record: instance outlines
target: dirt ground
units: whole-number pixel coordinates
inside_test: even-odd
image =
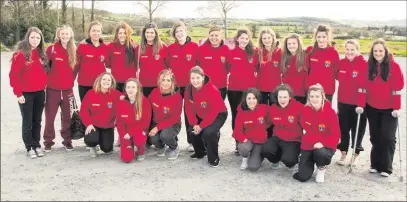
[[[120,162],[120,150],[116,146],[112,155],[100,155],[96,158],[91,158],[82,140],[74,141],[74,151],[68,152],[61,146],[62,139],[59,134],[61,116],[57,115],[55,126],[57,131],[56,143],[51,153],[47,153],[43,158],[31,159],[27,158],[21,136],[21,118],[16,98],[9,86],[9,73],[11,53],[1,53],[1,200],[136,200],[226,200],[230,201],[241,200],[249,201],[267,200],[286,200],[290,201],[307,200],[338,200],[342,201],[355,200],[406,200],[406,180],[399,182],[400,171],[399,166],[398,143],[394,161],[394,173],[388,179],[375,174],[368,173],[370,152],[369,131],[366,132],[363,143],[365,151],[361,153],[359,163],[353,173],[347,174],[348,168],[337,165],[336,161],[340,159],[340,152],[337,151],[326,173],[324,184],[318,184],[314,181],[314,177],[306,183],[300,183],[292,178],[292,172],[287,170],[284,166],[277,170],[272,170],[269,161],[264,161],[261,169],[255,173],[239,170],[241,159],[233,154],[234,146],[234,141],[231,136],[231,119],[230,115],[221,131],[222,135],[219,148],[221,161],[218,168],[209,167],[206,158],[202,160],[190,160],[188,151],[184,126],[179,135],[181,150],[179,158],[173,161],[155,155],[155,151],[148,152],[145,161],[127,164]],[[403,176],[406,176],[406,111],[406,91],[403,90],[403,114],[400,121],[403,167]],[[406,76],[406,58],[397,58]],[[74,90],[78,99],[77,86]]]

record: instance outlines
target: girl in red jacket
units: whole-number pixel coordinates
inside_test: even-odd
[[[316,182],[324,182],[324,178],[326,166],[329,165],[334,154],[340,137],[340,130],[337,115],[331,106],[330,102],[326,98],[324,90],[322,86],[317,84],[310,87],[307,96],[307,102],[300,117],[300,123],[305,132],[304,136],[302,138],[300,159],[299,162],[299,171],[293,175],[294,179],[304,182],[310,179],[314,171],[314,166],[316,163],[317,169],[316,178]]]
[[[298,158],[300,151],[301,140],[303,133],[299,120],[303,109],[303,105],[293,98],[293,91],[289,85],[285,84],[277,87],[273,93],[276,97],[277,103],[271,106],[270,115],[270,119],[273,126],[273,136],[267,140],[267,141],[263,146],[262,154],[272,163],[272,168],[278,168],[280,160],[282,162],[290,169],[295,169],[295,166],[298,162]]]
[[[101,38],[102,30],[102,25],[99,21],[94,21],[89,24],[88,31],[89,38],[81,42],[77,50],[77,64],[74,71],[75,77],[78,75],[78,89],[81,102],[82,102],[87,92],[93,88],[93,85],[96,79],[101,73],[106,72],[105,63],[108,64],[107,46]]]
[[[262,98],[261,103],[269,105],[276,102],[271,99],[272,98],[271,94],[276,87],[280,84],[280,71],[279,67],[281,54],[281,50],[277,46],[277,41],[275,32],[272,29],[268,28],[261,31],[259,37],[258,45],[259,49],[259,54],[258,54],[260,66],[259,64],[259,71],[257,75],[257,89],[261,92]]]
[[[198,65],[190,70],[190,84],[187,86],[184,97],[185,109],[189,122],[193,127],[191,133],[193,133],[193,137],[192,141],[195,153],[189,157],[193,159],[201,159],[208,154],[208,161],[211,167],[218,167],[220,159],[218,152],[218,146],[220,135],[220,130],[227,118],[227,109],[218,89],[211,83],[209,78]]]
[[[153,120],[151,129],[148,135],[151,137],[151,141],[155,146],[158,149],[157,156],[162,156],[167,155],[170,160],[177,159],[180,151],[177,141],[177,136],[181,128],[181,121],[180,117],[182,109],[182,98],[178,87],[176,86],[174,74],[169,70],[164,70],[160,72],[158,79],[158,84],[159,88],[154,89],[148,98],[151,103],[153,112]],[[166,152],[165,145],[169,147]]]
[[[83,123],[86,127],[84,140],[86,145],[91,148],[89,153],[93,157],[97,157],[96,146],[99,145],[101,150],[106,153],[110,153],[113,151],[114,131],[117,102],[122,94],[115,89],[116,82],[113,76],[110,73],[106,72],[99,75],[96,80],[93,87],[85,96],[80,109],[80,117]]]
[[[146,97],[142,93],[142,87],[139,81],[134,78],[129,78],[125,84],[125,99],[119,101],[117,105],[116,122],[117,128],[121,142],[120,146],[121,156],[122,161],[128,163],[134,159],[135,153],[136,150],[137,160],[142,161],[145,157],[144,153],[148,130],[151,120],[151,107],[150,103]],[[133,141],[134,149],[132,143]]]
[[[73,69],[76,64],[76,47],[74,41],[74,33],[71,27],[65,25],[59,28],[56,33],[56,42],[48,47],[46,52],[50,65],[50,71],[47,76],[46,102],[45,103],[45,126],[43,138],[44,138],[44,152],[50,152],[51,148],[54,144],[55,134],[54,123],[58,108],[61,108],[61,135],[63,139],[62,143],[67,151],[73,151],[71,132],[70,134],[71,115],[72,111],[71,107],[75,98],[73,93],[74,79]]]
[[[269,106],[264,104],[260,104],[261,98],[261,94],[257,89],[253,88],[249,88],[243,95],[244,98],[241,103],[238,107],[238,113],[236,119],[236,126],[233,132],[233,136],[238,142],[238,150],[241,157],[242,155],[242,162],[240,168],[243,170],[248,168],[251,171],[257,171],[260,167],[263,160],[262,154],[261,154],[263,145],[267,140],[267,129],[270,125],[269,116]]]
[[[404,87],[404,76],[399,65],[391,56],[384,40],[378,38],[373,44],[369,55],[368,64],[368,78],[366,92],[366,113],[369,123],[370,139],[372,146],[370,158],[371,164],[370,172],[375,173],[380,172],[381,176],[388,177],[392,172],[392,166],[396,143],[396,131],[398,127],[398,118],[401,114],[401,92]]]
[[[176,42],[168,46],[168,53],[169,67],[172,71],[175,78],[176,83],[179,88],[179,92],[183,99],[183,97],[186,85],[189,83],[189,76],[188,76],[190,69],[196,65],[197,61],[198,45],[194,42],[192,42],[190,37],[186,34],[187,28],[183,22],[176,22],[172,28],[172,35]],[[187,151],[193,151],[192,142],[191,138],[187,133],[187,141],[189,145]],[[189,125],[186,117],[185,110],[184,111],[184,115],[185,125],[187,129]]]
[[[306,53],[303,49],[303,45],[301,37],[297,34],[290,34],[284,41],[283,48],[281,56],[280,67],[281,79],[281,83],[288,84],[292,88],[293,92],[293,96],[299,103],[306,104],[305,94],[307,71],[308,62],[307,61]]]
[[[19,43],[17,51],[13,55],[11,62],[11,67],[9,75],[10,85],[13,89],[13,93],[16,95],[20,108],[22,119],[22,135],[24,144],[27,151],[27,155],[31,158],[42,157],[44,154],[41,149],[40,140],[41,122],[45,99],[45,94],[44,90],[47,82],[47,73],[49,70],[47,59],[44,49],[44,38],[42,32],[36,27],[32,27],[27,30],[24,40]]]
[[[332,32],[331,28],[325,25],[318,25],[314,35],[315,41],[313,46],[309,46],[307,49],[309,63],[307,83],[306,87],[319,83],[322,85],[326,93],[326,96],[329,101],[332,102],[332,97],[335,91],[336,78],[338,71],[339,54],[334,47],[330,46],[330,42],[332,37]]]
[[[338,94],[338,115],[341,133],[341,140],[337,147],[341,152],[341,157],[337,164],[341,165],[345,165],[350,141],[349,140],[349,131],[351,131],[352,142],[351,147],[353,148],[354,144],[353,143],[356,135],[357,119],[359,113],[360,115],[360,120],[357,141],[355,151],[355,156],[352,157],[353,165],[356,165],[356,159],[360,152],[364,150],[361,144],[364,136],[367,120],[366,113],[363,113],[363,108],[365,105],[364,97],[366,92],[361,89],[366,89],[367,71],[367,63],[363,56],[359,54],[360,46],[356,40],[350,40],[345,43],[345,58],[340,60],[339,64],[338,83],[339,81]]]

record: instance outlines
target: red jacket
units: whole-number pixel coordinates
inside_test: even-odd
[[[80,113],[80,117],[83,123],[86,127],[92,124],[97,127],[104,128],[114,128],[115,119],[117,103],[119,98],[122,94],[118,91],[114,89],[107,93],[100,92],[96,93],[92,88],[85,96],[81,104]]]
[[[136,121],[136,110],[134,104],[131,104],[129,100],[126,99],[118,101],[117,107],[116,120],[116,124],[119,136],[122,137],[127,133],[132,137],[139,134],[147,134],[150,126],[151,118],[151,107],[150,103],[147,98],[143,96],[142,101],[142,113],[140,119]]]
[[[47,79],[47,75],[44,69],[39,56],[38,49],[31,50],[31,60],[27,61],[22,51],[17,51],[13,56],[11,63],[11,68],[9,73],[10,85],[13,89],[13,93],[18,97],[23,96],[22,92],[34,92],[44,90],[46,86]]]
[[[340,137],[340,131],[338,119],[336,112],[333,110],[329,101],[325,99],[325,104],[319,111],[315,111],[311,106],[305,106],[300,117],[300,123],[302,127],[306,132],[302,137],[301,150],[314,150],[313,148],[314,144],[320,142],[323,146],[331,149],[335,151],[338,142]]]
[[[351,105],[356,105],[361,107],[365,107],[366,86],[366,82],[368,77],[367,74],[368,67],[367,62],[361,54],[351,61],[346,58],[340,60],[339,64],[338,83],[339,81],[338,94],[338,102],[339,102]]]
[[[262,92],[273,92],[276,87],[281,84],[280,73],[281,75],[280,67],[281,49],[278,48],[274,49],[271,60],[267,61],[268,60],[267,56],[268,52],[268,50],[264,48],[263,51],[263,60],[264,61],[260,62],[260,66],[259,71],[257,75],[257,89]]]
[[[160,90],[160,88],[155,88],[149,96],[149,100],[152,106],[153,116],[153,122],[157,124],[157,129],[162,130],[171,127],[176,124],[181,124],[182,101],[182,98],[178,89],[176,90],[175,94],[171,95],[163,95]]]
[[[270,125],[269,114],[270,106],[263,104],[258,104],[254,110],[243,110],[241,104],[237,108],[238,111],[235,123],[235,128],[233,131],[233,137],[240,142],[243,143],[245,139],[246,139],[254,143],[261,144],[267,141],[267,129]]]
[[[205,75],[204,85],[200,90],[196,90],[192,85],[188,85],[184,92],[184,96],[185,110],[189,123],[193,126],[198,124],[197,116],[203,120],[199,124],[200,128],[204,129],[206,127],[212,124],[218,115],[219,113],[228,111],[225,104],[218,89],[211,83],[209,77]],[[190,90],[193,98],[191,100],[189,94]]]
[[[246,52],[239,47],[237,47],[232,50],[229,53],[227,60],[229,66],[230,71],[228,87],[228,90],[237,91],[245,91],[249,88],[256,88],[256,78],[255,74],[257,73],[258,57],[258,52],[256,48],[254,52],[252,58],[247,58]]]
[[[108,62],[106,67],[111,68],[111,72],[114,77],[115,77],[116,81],[120,83],[124,83],[130,78],[136,78],[137,76],[137,51],[136,53],[137,47],[133,45],[134,49],[134,57],[135,59],[133,63],[129,65],[127,65],[126,58],[125,46],[124,46],[119,43],[111,43],[107,45]]]
[[[366,102],[371,106],[378,109],[390,109],[399,110],[401,107],[401,92],[404,87],[404,77],[400,67],[398,63],[391,58],[390,63],[390,68],[389,77],[387,82],[381,79],[380,72],[380,67],[378,66],[377,76],[375,77],[373,81],[367,80],[367,90],[366,88],[367,95]]]
[[[285,141],[294,141],[301,142],[302,134],[303,136],[303,131],[300,124],[300,116],[304,107],[304,106],[293,98],[292,98],[287,106],[284,108],[279,107],[277,104],[272,104],[270,112],[270,120],[274,126],[273,130],[273,134]]]
[[[160,72],[161,71],[167,68],[166,64],[167,56],[168,58],[167,47],[164,43],[162,46],[159,51],[157,55],[153,55],[153,46],[149,45],[146,46],[146,49],[144,54],[140,55],[140,62],[139,66],[140,70],[139,75],[139,79],[143,87],[156,87],[157,85],[158,76]],[[139,49],[136,50],[137,54],[138,54]]]
[[[107,47],[105,43],[100,39],[100,45],[96,48],[89,39],[86,39],[87,44],[79,44],[77,51],[77,64],[74,71],[75,77],[76,79],[76,74],[78,74],[78,84],[84,86],[93,86],[96,79],[101,73],[106,72],[105,65],[106,64],[110,63],[106,60],[108,60]]]
[[[324,90],[327,95],[333,95],[335,91],[335,84],[339,67],[338,62],[339,64],[339,54],[336,49],[332,47],[327,47],[329,48],[323,49],[317,48],[310,57],[309,60],[310,62],[308,72],[309,72],[307,80],[307,89],[312,85],[317,84],[317,83],[321,84]],[[307,52],[308,54],[312,51],[312,46],[307,47]]]
[[[185,87],[189,82],[189,73],[192,67],[194,67],[197,63],[197,57],[198,45],[194,42],[191,41],[190,37],[187,37],[187,40],[184,45],[180,45],[178,42],[175,42],[168,47],[168,51],[169,67],[174,74],[177,86],[181,87]]]
[[[197,60],[198,64],[210,78],[212,82],[218,89],[227,87],[227,76],[228,72],[226,60],[228,54],[230,50],[226,45],[223,45],[223,39],[221,42],[220,46],[215,48],[211,45],[208,39],[203,45],[198,48],[198,53]]]
[[[69,58],[68,51],[62,46],[60,42],[56,42],[56,43],[52,45],[47,48],[46,52],[48,59],[52,61],[52,64],[50,68],[50,71],[47,76],[47,87],[52,89],[59,90],[65,90],[72,89],[74,85],[74,78],[73,67],[70,66],[69,62]]]
[[[305,56],[305,65],[300,72],[297,71],[296,60],[296,56],[292,56],[290,59],[290,63],[287,65],[287,69],[288,68],[286,73],[283,73],[283,77],[282,79],[283,83],[290,85],[293,91],[294,96],[298,96],[305,97],[305,95],[308,89],[306,89],[306,79],[308,75],[306,68],[308,68],[308,58],[309,57]]]

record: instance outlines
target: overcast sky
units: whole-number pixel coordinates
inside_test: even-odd
[[[232,10],[228,16],[232,18],[247,18],[258,19],[280,17],[296,17],[301,16],[329,18],[334,20],[345,19],[372,20],[397,20],[406,19],[406,1],[317,1],[238,1],[241,6]],[[201,17],[195,10],[198,6],[207,5],[207,1],[169,1],[162,10],[158,10],[156,16],[171,18],[175,17],[184,18]],[[145,11],[138,5],[131,1],[97,1],[97,8],[116,13],[134,13],[145,14]],[[90,9],[91,1],[85,1],[85,7]],[[81,1],[75,1],[74,5],[81,8]],[[217,13],[213,13],[213,17],[218,17]]]

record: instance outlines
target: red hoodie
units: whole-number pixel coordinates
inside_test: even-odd
[[[337,75],[339,67],[338,62],[339,64],[339,54],[335,48],[331,47],[324,48],[326,49],[316,48],[315,50],[308,60],[310,61],[308,73],[309,73],[307,80],[307,89],[312,85],[317,84],[317,83],[321,84],[324,90],[327,95],[333,95],[335,91],[335,87]],[[309,46],[307,49],[307,53],[309,54],[314,46]]]
[[[153,114],[153,122],[157,124],[157,129],[162,130],[171,127],[176,124],[181,124],[182,101],[182,98],[178,89],[176,90],[175,94],[171,95],[163,95],[160,90],[160,88],[155,88],[149,96],[149,100],[152,106]]]
[[[245,51],[238,47],[237,47],[229,52],[227,59],[228,64],[230,67],[230,73],[229,77],[228,90],[237,91],[245,91],[249,88],[256,88],[256,78],[255,74],[258,70],[256,68],[258,64],[258,52],[255,48],[252,58],[248,58]]]
[[[365,107],[365,101],[366,91],[363,89],[366,89],[366,82],[368,77],[367,74],[368,67],[367,62],[362,55],[356,57],[351,61],[346,58],[340,60],[339,64],[338,83],[339,81],[338,94],[338,102],[339,102],[351,105],[356,105],[361,107]]]
[[[115,77],[116,81],[120,83],[124,83],[130,78],[136,78],[137,76],[137,46],[133,45],[134,51],[134,61],[132,64],[128,65],[126,61],[126,57],[125,46],[124,46],[119,43],[111,43],[107,45],[108,62],[106,67],[111,68],[111,72],[114,77]]]
[[[153,53],[154,49],[152,45],[146,45],[146,48],[145,53],[140,55],[140,62],[139,66],[140,70],[139,75],[139,79],[143,87],[156,87],[157,85],[158,76],[161,71],[167,68],[165,59],[166,61],[168,56],[167,50],[167,46],[163,43],[162,42],[162,47],[160,48],[158,53],[154,56]],[[138,54],[139,49],[136,50],[137,54]]]
[[[208,39],[203,45],[198,48],[198,53],[197,60],[198,64],[210,78],[212,82],[218,89],[227,87],[227,74],[229,73],[227,67],[226,58],[229,53],[229,49],[224,43],[222,39],[220,46],[215,48],[211,44]]]
[[[238,112],[235,123],[235,128],[233,131],[233,137],[240,142],[243,143],[245,139],[246,139],[254,143],[261,144],[267,141],[267,129],[270,125],[269,114],[270,106],[263,104],[258,104],[254,110],[243,110],[241,104],[237,108]]]
[[[151,118],[151,107],[150,103],[147,98],[143,96],[142,101],[142,112],[140,119],[136,121],[136,110],[134,104],[131,104],[129,100],[125,99],[123,100],[119,100],[117,105],[116,122],[118,133],[121,138],[127,133],[132,137],[138,134],[143,134],[141,133],[147,134],[150,126]]]
[[[202,120],[199,125],[202,129],[212,124],[215,120],[219,113],[228,111],[225,104],[218,89],[211,83],[209,77],[205,76],[204,84],[200,90],[196,90],[192,85],[188,85],[184,93],[185,111],[189,122],[191,126],[197,125],[198,121],[196,116],[200,117]],[[190,90],[192,94],[192,100],[189,94]]]
[[[299,120],[300,120],[300,116],[304,107],[301,103],[292,98],[287,106],[284,108],[279,107],[277,104],[272,104],[270,112],[270,120],[274,126],[273,130],[273,134],[285,141],[292,141],[301,142],[301,140],[303,133]]]
[[[81,104],[80,113],[80,117],[83,123],[86,127],[92,124],[97,127],[104,128],[114,128],[116,108],[117,103],[119,98],[122,94],[118,91],[114,89],[107,93],[100,92],[96,93],[92,88],[85,96]]]
[[[287,65],[287,69],[288,68],[286,73],[283,73],[283,77],[282,79],[283,83],[290,85],[293,91],[294,96],[298,96],[305,97],[305,94],[307,90],[306,87],[306,80],[308,73],[306,69],[308,66],[308,58],[309,57],[305,56],[305,67],[301,67],[303,68],[298,73],[297,69],[296,60],[296,56],[292,56],[290,59],[290,63]]]
[[[30,61],[27,61],[22,51],[17,51],[13,56],[11,63],[11,67],[9,75],[10,82],[10,86],[13,88],[13,92],[17,97],[21,97],[23,95],[22,92],[34,92],[44,90],[46,86],[47,79],[47,75],[44,69],[39,56],[38,49],[31,50],[31,57]]]
[[[93,86],[96,79],[101,73],[106,72],[105,65],[106,64],[110,63],[106,60],[108,60],[107,47],[105,43],[100,39],[100,45],[96,48],[89,39],[86,39],[87,44],[79,44],[77,51],[77,64],[74,71],[75,77],[76,79],[76,74],[78,74],[78,84],[84,86]]]
[[[280,73],[280,67],[281,49],[278,48],[274,49],[271,60],[267,61],[267,57],[268,51],[264,47],[263,52],[263,60],[260,64],[259,73],[258,71],[257,80],[257,89],[262,92],[273,92],[273,91],[277,86],[281,84]]]
[[[331,104],[327,99],[324,105],[319,111],[314,110],[311,106],[305,106],[300,117],[300,123],[303,129],[306,131],[302,138],[301,149],[304,150],[314,150],[313,148],[314,144],[320,142],[323,146],[331,149],[335,151],[338,142],[340,137],[340,131],[338,119],[336,112],[332,109]]]
[[[73,69],[69,63],[69,58],[68,51],[62,46],[60,42],[56,42],[56,43],[48,47],[46,51],[47,56],[49,60],[52,60],[52,64],[49,72],[47,76],[47,87],[52,89],[59,90],[65,90],[72,89],[74,85],[74,76]]]
[[[175,42],[168,47],[168,51],[169,67],[174,74],[176,80],[177,86],[181,87],[185,87],[189,82],[189,73],[191,68],[197,64],[197,57],[198,45],[194,42],[191,41],[190,37],[188,37],[184,45],[181,45],[177,42]]]
[[[378,109],[390,109],[399,110],[401,107],[401,92],[404,87],[404,76],[398,63],[392,58],[390,58],[390,69],[389,76],[387,82],[382,79],[380,75],[380,66],[377,67],[377,75],[373,81],[367,80],[366,88],[367,95],[366,102],[371,106]]]

